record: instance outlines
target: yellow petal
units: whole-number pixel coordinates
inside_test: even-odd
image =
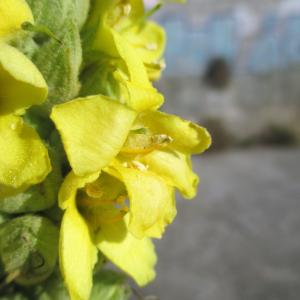
[[[141,113],[137,122],[142,125],[140,126],[148,127],[153,134],[165,134],[169,136],[173,139],[171,146],[172,148],[181,152],[189,154],[193,154],[200,153],[204,151],[210,146],[211,142],[211,138],[209,134],[206,129],[195,124],[189,121],[184,120],[174,115],[170,115],[162,112],[155,111],[151,111],[142,114]]]
[[[149,78],[151,80],[157,80],[160,76],[165,67],[165,64],[162,58],[163,54],[165,50],[166,42],[166,35],[164,29],[160,26],[153,22],[149,21],[136,26],[133,26],[128,30],[123,33],[124,36],[127,40],[134,48],[144,64]]]
[[[124,80],[119,76],[118,78],[125,86],[128,92],[127,104],[132,108],[137,111],[143,111],[149,109],[156,109],[160,107],[163,103],[163,99],[162,95],[158,93],[149,80],[147,72],[142,60],[138,53],[136,49],[131,46],[126,40],[126,39],[119,34],[115,31],[111,30],[115,45],[119,55],[123,62],[123,71],[128,75],[128,79]]]
[[[114,29],[109,27],[105,22],[99,21],[100,23],[96,37],[93,43],[93,48],[103,52],[114,58],[113,62],[117,65],[119,72],[116,72],[116,79],[125,87],[127,94],[126,100],[127,105],[137,111],[143,111],[149,109],[155,109],[161,106],[163,102],[163,98],[152,85],[150,81],[144,64],[136,49],[120,34]]]
[[[149,170],[154,172],[158,174],[166,180],[170,185],[175,187],[179,189],[179,190],[185,198],[190,199],[195,197],[199,180],[198,176],[192,171],[190,160],[186,155],[178,152],[168,151],[163,151],[157,150],[149,153],[141,157],[140,161],[149,167]]]
[[[14,33],[21,28],[22,23],[27,22],[33,22],[33,17],[30,9],[28,5],[25,0],[1,0],[0,3],[0,39],[8,36]]]
[[[99,172],[104,167],[117,155],[125,141],[136,117],[136,113],[125,106],[103,96],[99,95],[75,100],[61,105],[55,106],[52,112],[51,117],[60,133],[70,163],[76,175],[81,176],[91,173]]]
[[[130,3],[131,9],[130,7],[128,18],[131,22],[140,19],[145,14],[144,4],[143,0],[116,1],[114,0],[94,0],[92,4],[92,8],[87,22],[88,27],[94,26],[97,24],[102,26],[105,21],[110,24],[111,15],[118,15],[118,10],[117,5],[122,6],[126,8]],[[119,22],[113,22],[113,26],[118,26]],[[124,18],[121,18],[119,21],[123,24]],[[127,24],[128,20],[126,19],[125,23]]]
[[[83,218],[78,212],[74,200],[64,214],[61,226],[59,251],[60,267],[63,277],[71,298],[71,300],[88,300],[92,288],[93,268],[97,259],[97,250],[92,241],[88,226]]]
[[[112,35],[117,49],[120,56],[123,60],[125,65],[126,65],[130,81],[143,86],[146,88],[150,88],[151,84],[148,79],[147,74],[142,62],[135,49],[127,42],[125,38],[115,31],[111,30]]]
[[[99,177],[99,172],[90,174],[87,176],[80,177],[75,175],[73,171],[71,171],[66,177],[60,189],[58,197],[59,199],[59,205],[61,209],[65,209],[69,207],[76,199],[77,190],[81,188],[85,187],[85,185],[94,181]]]
[[[92,8],[89,16],[87,22],[88,27],[94,26],[97,24],[102,25],[103,21],[103,19],[110,9],[115,5],[116,1],[114,0],[105,0],[107,1],[99,0],[94,0],[92,4]]]
[[[112,56],[116,56],[117,54],[115,46],[113,44],[113,38],[111,34],[111,29],[117,29],[117,27],[121,28],[127,26],[133,22],[142,18],[144,14],[144,4],[142,0],[130,0],[129,3],[123,2],[123,3],[112,0],[93,0],[92,7],[89,17],[85,26],[87,30],[94,31],[96,27],[96,35],[95,40],[91,41],[93,42],[92,46]],[[129,7],[128,4],[130,4],[129,14],[127,18],[119,18],[119,14],[120,10],[125,10]]]
[[[122,81],[123,86],[124,84],[125,89],[124,94],[126,93],[127,94],[126,101],[127,105],[133,109],[139,112],[151,109],[157,109],[163,104],[164,100],[163,96],[159,93],[153,88],[146,88],[142,86],[129,81]]]
[[[87,41],[87,47],[95,50],[99,50],[113,57],[117,57],[118,55],[113,39],[111,29],[108,23],[109,16],[108,12],[115,7],[116,1],[114,0],[105,0],[107,1],[99,0],[94,0],[91,5],[90,14],[87,21],[85,25],[85,29],[84,34],[88,33],[86,37]]]
[[[129,231],[138,238],[142,238],[145,236],[159,238],[162,236],[166,226],[172,222],[176,215],[176,208],[173,188],[166,183],[163,179],[154,173],[149,171],[142,171],[138,169],[123,167],[119,162],[114,162],[112,166],[107,171],[111,173],[111,175],[116,176],[125,183],[129,198],[130,206]]]
[[[135,238],[127,229],[126,221],[121,221],[113,224],[102,225],[100,230],[96,236],[97,247],[109,260],[129,275],[141,286],[145,285],[154,279],[155,275],[154,267],[156,262],[156,256],[154,247],[150,239],[146,238],[140,239]]]
[[[23,54],[16,49],[3,43],[0,43],[0,82],[1,86],[0,95],[0,114],[12,113],[16,110],[28,107],[34,104],[41,104],[46,99],[48,91],[47,85],[41,74],[34,64]]]
[[[131,19],[138,19],[142,17],[143,17],[144,13],[145,13],[144,2],[143,0],[129,0],[130,4],[132,8],[131,9],[131,13],[130,15]]]
[[[166,43],[166,35],[164,29],[160,26],[153,22],[149,21],[142,26],[134,26],[129,30],[124,32],[125,37],[133,47],[134,47],[144,63],[148,63],[157,62],[162,56],[164,52]]]
[[[38,135],[33,129],[24,123],[21,117],[10,115],[0,116],[0,184],[8,187],[17,189],[26,186],[36,184],[44,180],[45,178],[51,170],[51,165],[47,149],[43,144]]]

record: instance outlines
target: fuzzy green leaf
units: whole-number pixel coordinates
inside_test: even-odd
[[[0,256],[4,269],[8,276],[15,273],[15,281],[23,285],[30,285],[38,283],[46,279],[53,271],[57,261],[58,235],[58,229],[49,221],[46,218],[30,215],[16,218],[5,223],[0,226]]]
[[[53,105],[64,102],[73,98],[77,95],[80,87],[78,78],[80,65],[82,60],[82,51],[79,31],[86,18],[89,6],[89,1],[85,0],[27,0],[28,3],[33,13],[35,22],[34,26],[29,26],[30,33],[25,40],[23,36],[21,41],[16,41],[16,46],[23,52],[28,55],[42,73],[49,87],[49,95],[47,100],[39,109],[45,114],[49,113]]]
[[[16,293],[16,294],[4,296],[0,296],[0,300],[29,300],[28,298],[23,295],[19,293]]]
[[[1,213],[0,214],[0,225],[8,220],[9,220],[9,219],[8,215]]]
[[[114,70],[115,72],[115,67],[107,63],[108,60],[106,59],[104,54],[99,54],[98,56],[98,60],[92,64],[86,67],[82,72],[80,76],[80,80],[82,85],[79,95],[83,97],[90,95],[102,94],[108,96],[112,98],[118,98],[119,92],[119,86],[113,75]],[[100,59],[102,56],[102,60]]]
[[[79,27],[81,28],[84,24],[88,16],[89,11],[90,7],[90,0],[75,0],[75,4],[77,19]]]
[[[94,284],[90,300],[126,300],[130,298],[131,292],[129,287],[126,282],[126,277],[122,274],[113,271],[107,270],[101,270],[94,278]]]
[[[57,274],[53,274],[42,286],[38,286],[36,289],[35,297],[32,297],[36,300],[68,300],[70,299],[67,291],[64,285],[62,278]]]

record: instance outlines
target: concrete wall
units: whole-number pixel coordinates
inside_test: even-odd
[[[285,70],[262,75],[240,75],[235,77],[229,88],[223,91],[214,91],[204,86],[200,78],[195,77],[183,78],[164,78],[159,84],[159,89],[165,94],[166,102],[164,109],[171,113],[175,113],[192,120],[196,122],[200,122],[208,118],[216,118],[222,120],[231,131],[238,137],[246,138],[261,131],[267,126],[271,124],[280,125],[291,129],[297,131],[300,137],[300,66],[295,66]]]

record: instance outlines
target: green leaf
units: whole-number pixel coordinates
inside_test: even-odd
[[[26,22],[22,24],[22,29],[26,31],[30,31],[32,32],[45,34],[47,36],[52,38],[58,42],[61,43],[61,42],[48,28],[48,27],[40,25],[35,25],[29,22]]]
[[[106,58],[104,54],[98,53],[97,61],[92,64],[88,65],[82,72],[80,76],[80,80],[82,85],[79,95],[83,97],[90,95],[95,95],[100,94],[108,96],[112,98],[117,98],[119,94],[119,85],[115,78],[113,74],[116,68],[110,64],[108,59]]]
[[[23,295],[19,293],[16,293],[16,294],[4,296],[0,296],[0,300],[29,300],[28,298]]]
[[[52,171],[47,177],[43,183],[36,185],[31,187],[25,191],[12,196],[0,199],[0,212],[11,214],[30,212],[36,212],[40,211],[45,210],[53,206],[56,202],[59,188],[62,181],[62,177],[60,167],[60,165],[51,149],[49,149],[49,153],[51,158]]]
[[[68,300],[70,299],[67,291],[64,285],[63,280],[59,274],[53,274],[42,286],[38,286],[36,290],[36,294],[33,298],[36,300]]]
[[[90,300],[126,300],[130,298],[131,294],[130,288],[126,283],[126,276],[113,271],[107,270],[101,270],[94,277],[94,284]],[[35,300],[68,300],[70,299],[61,277],[56,271],[48,280],[41,285],[37,286],[31,298]]]
[[[33,106],[26,110],[26,112],[24,116],[23,117],[24,121],[30,126],[35,129],[41,138],[45,140],[45,141],[49,139],[49,137],[54,129],[54,125],[48,117],[42,116],[40,115],[39,108],[38,106]]]
[[[94,284],[90,300],[126,300],[130,298],[131,294],[130,288],[126,282],[126,276],[122,274],[113,271],[107,270],[101,270],[94,278]]]
[[[22,285],[30,285],[39,283],[46,279],[53,271],[57,261],[58,237],[58,229],[49,221],[46,218],[30,215],[16,218],[5,223],[0,226],[0,256],[4,269],[8,276],[15,274],[15,281]]]
[[[8,220],[9,220],[9,216],[5,214],[1,213],[0,214],[0,226],[2,224]]]
[[[80,65],[82,60],[82,53],[80,35],[80,26],[84,23],[89,7],[89,1],[85,0],[27,0],[27,1],[33,12],[35,22],[34,26],[28,28],[29,32],[27,38],[22,37],[22,40],[15,41],[17,47],[27,55],[28,55],[42,73],[49,87],[49,95],[47,101],[38,109],[44,114],[48,114],[54,104],[61,103],[74,98],[78,93],[80,86],[78,78]]]
[[[90,7],[90,0],[75,0],[75,4],[77,19],[79,27],[82,28],[88,16],[89,11]]]

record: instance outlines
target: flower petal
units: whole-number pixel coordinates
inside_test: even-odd
[[[157,109],[162,105],[164,101],[164,97],[153,88],[146,88],[142,86],[129,81],[122,81],[123,84],[125,88],[124,93],[127,92],[126,102],[128,106],[139,112],[144,111],[150,109]]]
[[[42,75],[33,63],[23,54],[16,49],[1,42],[0,47],[0,81],[1,85],[0,98],[0,114],[12,113],[16,110],[28,107],[34,104],[41,104],[46,99],[48,91],[47,85]]]
[[[106,170],[110,174],[119,178],[125,185],[129,196],[130,208],[129,228],[130,232],[138,238],[142,238],[146,236],[150,237],[161,238],[166,226],[172,222],[176,215],[176,208],[173,188],[166,183],[163,179],[152,172],[148,171],[141,171],[137,169],[123,167],[119,162],[114,162],[112,166]]]
[[[136,113],[125,106],[101,95],[77,99],[73,101],[60,105],[54,107],[52,112],[51,117],[61,135],[68,158],[75,174],[79,176],[83,176],[92,173],[98,172],[104,167],[117,155],[125,141],[133,123],[136,117]]]
[[[170,185],[175,187],[179,189],[179,190],[185,198],[190,199],[195,197],[199,180],[198,176],[192,171],[190,160],[188,156],[184,154],[178,152],[168,151],[161,151],[157,150],[140,157],[139,161],[140,161],[149,167],[149,170],[158,174],[166,180]]]
[[[61,271],[65,282],[72,300],[88,300],[92,288],[93,268],[97,260],[97,250],[92,241],[88,226],[83,218],[78,212],[74,200],[64,214],[61,227],[59,251],[60,265]]]
[[[94,173],[90,174],[87,176],[80,177],[75,175],[73,171],[71,171],[66,177],[64,180],[60,189],[58,197],[59,201],[59,205],[61,209],[65,209],[69,207],[76,199],[77,190],[81,188],[85,187],[85,185],[94,181],[97,179],[100,173]]]
[[[161,106],[163,102],[163,98],[152,85],[148,77],[147,71],[137,50],[127,41],[125,37],[112,28],[105,22],[103,17],[112,5],[111,1],[96,1],[93,11],[97,10],[99,13],[93,12],[90,18],[88,27],[94,28],[98,26],[96,30],[96,35],[90,43],[93,49],[106,53],[113,58],[112,62],[117,65],[119,72],[116,72],[116,78],[127,91],[126,103],[130,107],[137,111],[143,111],[149,109],[155,109]],[[142,4],[136,2],[137,7]]]
[[[152,85],[148,78],[147,72],[145,67],[136,49],[127,42],[125,38],[111,28],[111,34],[112,34],[117,51],[123,62],[123,71],[128,74],[128,80],[122,80],[119,75],[119,78],[125,86],[128,91],[128,95],[127,104],[132,108],[137,111],[143,111],[149,109],[155,109],[159,107],[163,104],[163,98]]]
[[[153,22],[149,21],[140,26],[134,26],[129,30],[124,32],[125,37],[133,47],[134,47],[144,63],[148,63],[157,62],[162,56],[164,52],[166,43],[166,35],[164,29],[160,26]]]
[[[144,1],[142,0],[129,0],[131,7],[130,17],[134,20],[143,17],[143,16],[145,12]]]
[[[33,185],[43,181],[51,170],[51,165],[47,149],[43,144],[38,135],[33,129],[24,123],[21,117],[10,115],[0,116],[0,184],[8,187],[9,188],[18,189],[27,186]]]
[[[141,23],[137,26],[133,26],[128,30],[124,31],[123,35],[127,40],[135,49],[137,53],[140,57],[146,68],[147,73],[150,80],[157,80],[160,76],[165,67],[164,59],[162,58],[165,50],[166,42],[166,35],[164,29],[156,23],[149,21]]]
[[[168,114],[161,112],[155,111],[151,111],[139,115],[138,123],[142,124],[143,127],[148,127],[153,134],[165,134],[173,138],[173,143],[172,141],[171,147],[181,152],[189,154],[193,154],[200,153],[206,150],[210,146],[211,142],[211,138],[209,134],[206,129],[197,125],[193,123],[182,119],[177,116]]]
[[[130,81],[148,88],[152,86],[148,79],[147,74],[142,62],[135,49],[130,45],[126,39],[117,32],[111,28],[111,33],[113,37],[116,47],[120,56],[123,60],[125,65],[126,65]]]
[[[119,222],[102,226],[96,237],[97,245],[98,249],[113,263],[125,272],[127,273],[141,286],[145,285],[154,279],[155,275],[154,267],[156,262],[156,256],[154,246],[149,238],[136,239],[127,229],[126,221],[119,221]]]
[[[1,0],[0,3],[0,38],[6,37],[12,34],[16,31],[20,29],[22,24],[27,21],[29,22],[33,22],[33,18],[32,13],[28,5],[25,0]]]

